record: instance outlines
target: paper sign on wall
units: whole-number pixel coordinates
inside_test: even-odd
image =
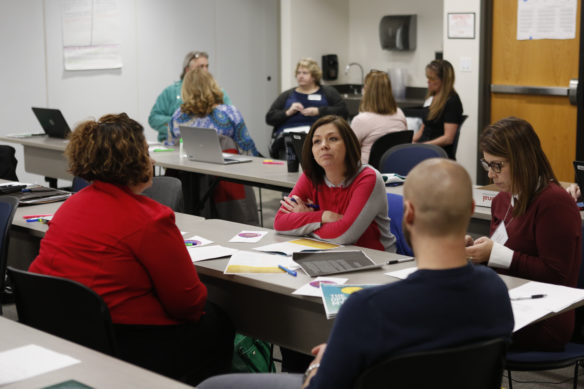
[[[518,0],[517,27],[517,40],[550,39],[574,39],[576,34],[577,0]]]

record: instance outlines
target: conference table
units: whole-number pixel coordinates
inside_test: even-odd
[[[301,173],[288,173],[285,161],[276,161],[276,164],[266,162],[263,158],[251,157],[252,162],[227,165],[221,165],[188,160],[187,158],[181,158],[177,150],[155,152],[151,153],[156,165],[162,167],[219,177],[226,180],[267,189],[286,192],[293,188]],[[39,136],[25,138],[10,136],[0,136],[0,141],[22,144],[24,148],[25,162],[25,170],[30,173],[38,174],[46,177],[59,178],[71,180],[71,176],[67,171],[67,163],[63,153],[66,146],[65,140]],[[490,208],[477,206],[474,213],[469,226],[469,231],[477,235],[488,235],[491,215]],[[403,194],[403,186],[395,187],[386,187],[387,192],[392,193]],[[261,189],[259,194],[260,208],[262,202]]]
[[[210,300],[222,307],[230,316],[239,332],[261,338],[279,345],[302,352],[309,353],[312,347],[327,340],[334,321],[326,318],[321,298],[296,295],[291,293],[313,279],[299,270],[296,278],[286,273],[270,274],[223,274],[229,258],[220,258],[195,263],[199,276],[208,288]],[[177,213],[176,218],[177,225],[186,238],[194,235],[198,235],[226,247],[252,251],[256,247],[272,243],[289,241],[295,237],[277,234],[274,230],[216,219],[205,219],[195,216]],[[22,216],[37,214],[53,214],[62,203],[53,203],[19,208],[16,214],[11,231],[8,264],[25,270],[38,252],[39,242],[49,226],[37,222],[31,223],[25,222]],[[414,266],[414,262],[404,262],[399,264],[385,265],[378,269],[347,273],[337,276],[348,278],[347,284],[383,284],[398,281],[384,273]],[[237,243],[228,241],[243,230],[266,231],[266,235],[258,243]],[[389,260],[403,258],[399,255],[376,250],[362,249],[375,263],[384,263]],[[508,287],[513,288],[528,281],[508,276],[501,276]],[[13,251],[14,232],[18,232],[18,243],[22,252],[29,252],[28,256]],[[361,249],[354,246],[345,246],[334,250]]]
[[[0,377],[0,387],[4,389],[35,389],[42,388],[72,380],[77,381],[94,389],[103,388],[166,388],[187,389],[192,387],[120,360],[98,352],[0,316],[0,353],[30,345],[36,345],[48,350],[74,358],[81,362],[32,377],[4,385],[1,382],[7,377]],[[20,369],[25,368],[27,364],[23,363],[16,368]]]

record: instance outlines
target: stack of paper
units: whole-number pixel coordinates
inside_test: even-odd
[[[285,242],[275,243],[255,248],[255,250],[272,253],[283,254],[289,256],[296,252],[309,251],[314,251],[327,250],[339,247],[341,245],[332,244],[327,242],[305,238],[301,238]]]

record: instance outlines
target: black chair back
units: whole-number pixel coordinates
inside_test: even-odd
[[[75,193],[86,187],[90,185],[90,183],[86,180],[80,177],[75,176],[73,179],[72,184],[72,192],[76,192]]]
[[[18,203],[17,198],[8,195],[0,197],[0,301],[5,288],[6,272],[8,250],[8,237],[10,229]],[[0,314],[2,314],[2,306],[0,303]]]
[[[406,130],[404,131],[393,132],[382,136],[375,141],[371,148],[368,164],[376,169],[379,169],[380,160],[384,153],[392,147],[399,144],[411,143],[413,138],[413,130]]]
[[[18,161],[15,157],[15,150],[12,146],[4,145],[0,145],[0,179],[15,181],[19,181],[16,174],[16,169]]]
[[[8,267],[8,274],[13,286],[15,299],[19,322],[104,353],[115,356],[118,352],[109,310],[101,297],[91,289],[78,282],[62,278],[28,272]]]
[[[144,190],[142,194],[162,204],[167,206],[176,212],[184,212],[184,198],[181,180],[175,177],[165,176],[157,176],[153,178],[153,183],[151,187]]]
[[[507,346],[506,339],[499,338],[451,348],[420,352],[391,357],[376,364],[364,371],[358,378],[354,386],[355,389],[407,388],[412,389],[441,388],[458,389],[468,388],[479,389],[500,389],[501,387],[505,351]]]

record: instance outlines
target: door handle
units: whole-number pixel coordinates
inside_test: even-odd
[[[576,99],[577,95],[578,79],[571,79],[568,87],[542,86],[507,85],[491,84],[490,89],[492,93],[513,94],[537,95],[550,96],[564,96],[569,97],[569,100],[572,105],[577,105]]]

